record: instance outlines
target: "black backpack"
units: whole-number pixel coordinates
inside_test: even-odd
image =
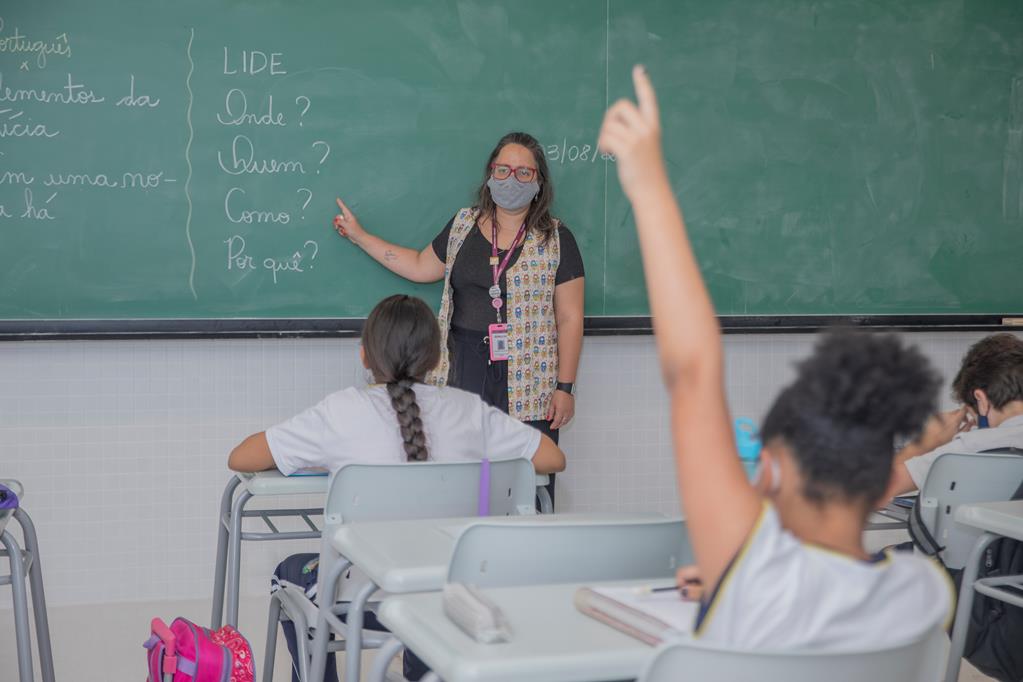
[[[1003,682],[1023,682],[1023,609],[978,593],[974,597],[963,656],[982,673]],[[985,552],[982,566],[978,570],[978,578],[1023,574],[1023,543],[1007,538],[1001,538],[991,543]],[[924,524],[918,503],[914,505],[909,516],[907,527],[914,545],[926,554],[940,559],[937,555],[943,549]],[[962,584],[963,570],[945,568],[955,585],[958,594]],[[1016,500],[1023,499],[1023,483],[1010,499]]]

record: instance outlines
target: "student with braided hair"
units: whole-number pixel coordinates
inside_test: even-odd
[[[349,463],[392,463],[424,461],[473,461],[486,457],[492,461],[519,458],[531,459],[537,473],[553,473],[565,469],[565,456],[550,437],[484,402],[478,395],[458,389],[424,384],[424,378],[440,362],[440,329],[432,310],[420,299],[399,294],[380,301],[368,317],[362,334],[361,359],[376,383],[363,388],[351,387],[331,394],[315,406],[270,429],[249,436],[230,453],[228,466],[243,473],[277,468],[286,475],[302,469],[325,468],[332,473]],[[284,560],[275,571],[271,589],[283,581],[311,590],[317,581],[317,554],[296,554]],[[427,669],[411,652],[405,652],[405,679],[418,680]],[[298,660],[295,624],[283,621],[282,625],[293,662]],[[333,653],[328,660],[324,682],[338,682]],[[373,630],[383,629],[372,612],[367,612],[364,625]],[[292,682],[298,682],[297,668],[293,666]]]
[[[426,374],[436,366],[440,357],[440,332],[434,315],[425,302],[415,297],[396,295],[382,300],[369,315],[362,334],[361,359],[376,383],[363,388],[351,387],[329,395],[317,405],[268,430],[251,435],[232,451],[227,465],[235,471],[249,472],[276,468],[287,475],[308,468],[324,468],[332,472],[349,463],[394,463],[406,461],[472,461],[485,457],[493,461],[518,458],[531,459],[538,474],[563,471],[566,457],[549,437],[485,403],[478,395],[454,388],[423,384]]]

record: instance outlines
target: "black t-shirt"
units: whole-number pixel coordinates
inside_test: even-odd
[[[492,306],[489,290],[493,283],[493,275],[489,260],[492,254],[491,243],[482,233],[477,224],[463,243],[456,257],[450,278],[453,297],[452,326],[486,333],[488,326],[497,320]],[[558,229],[560,244],[560,261],[555,277],[555,286],[584,276],[584,266],[578,246],[570,230],[562,224]],[[432,243],[433,251],[442,262],[446,261],[448,243],[453,217]],[[500,281],[502,292],[507,292],[506,275],[521,254],[522,246],[518,246],[506,270],[501,274]],[[506,250],[498,250],[499,256],[503,260]],[[502,308],[502,320],[506,319]]]

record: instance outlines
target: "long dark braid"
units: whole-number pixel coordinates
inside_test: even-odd
[[[362,341],[367,364],[377,382],[386,384],[388,394],[397,417],[408,461],[424,461],[428,459],[428,448],[413,385],[417,382],[422,382],[428,372],[438,364],[440,357],[440,335],[437,321],[427,304],[420,299],[404,295],[396,295],[384,299],[373,309],[364,326]]]
[[[404,379],[399,381],[386,384],[392,405],[396,411],[403,441],[403,446],[409,461],[425,461],[428,457],[425,436],[415,393],[412,387],[414,383],[411,379]]]

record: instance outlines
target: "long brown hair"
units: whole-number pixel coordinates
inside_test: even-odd
[[[377,382],[386,384],[391,403],[397,414],[405,452],[409,461],[425,461],[429,455],[413,384],[424,381],[426,374],[438,364],[440,357],[440,331],[435,316],[427,304],[419,298],[403,295],[395,295],[386,298],[376,305],[367,319],[362,334],[362,343],[367,365]]]
[[[547,244],[555,229],[555,222],[550,210],[554,200],[554,192],[543,148],[535,137],[523,132],[509,132],[501,138],[490,154],[484,167],[483,178],[478,190],[476,207],[482,215],[494,218],[496,207],[487,184],[491,176],[491,165],[504,147],[510,144],[518,144],[528,149],[534,158],[537,169],[537,180],[539,184],[539,192],[530,205],[526,218],[527,231],[537,231],[543,244]]]

